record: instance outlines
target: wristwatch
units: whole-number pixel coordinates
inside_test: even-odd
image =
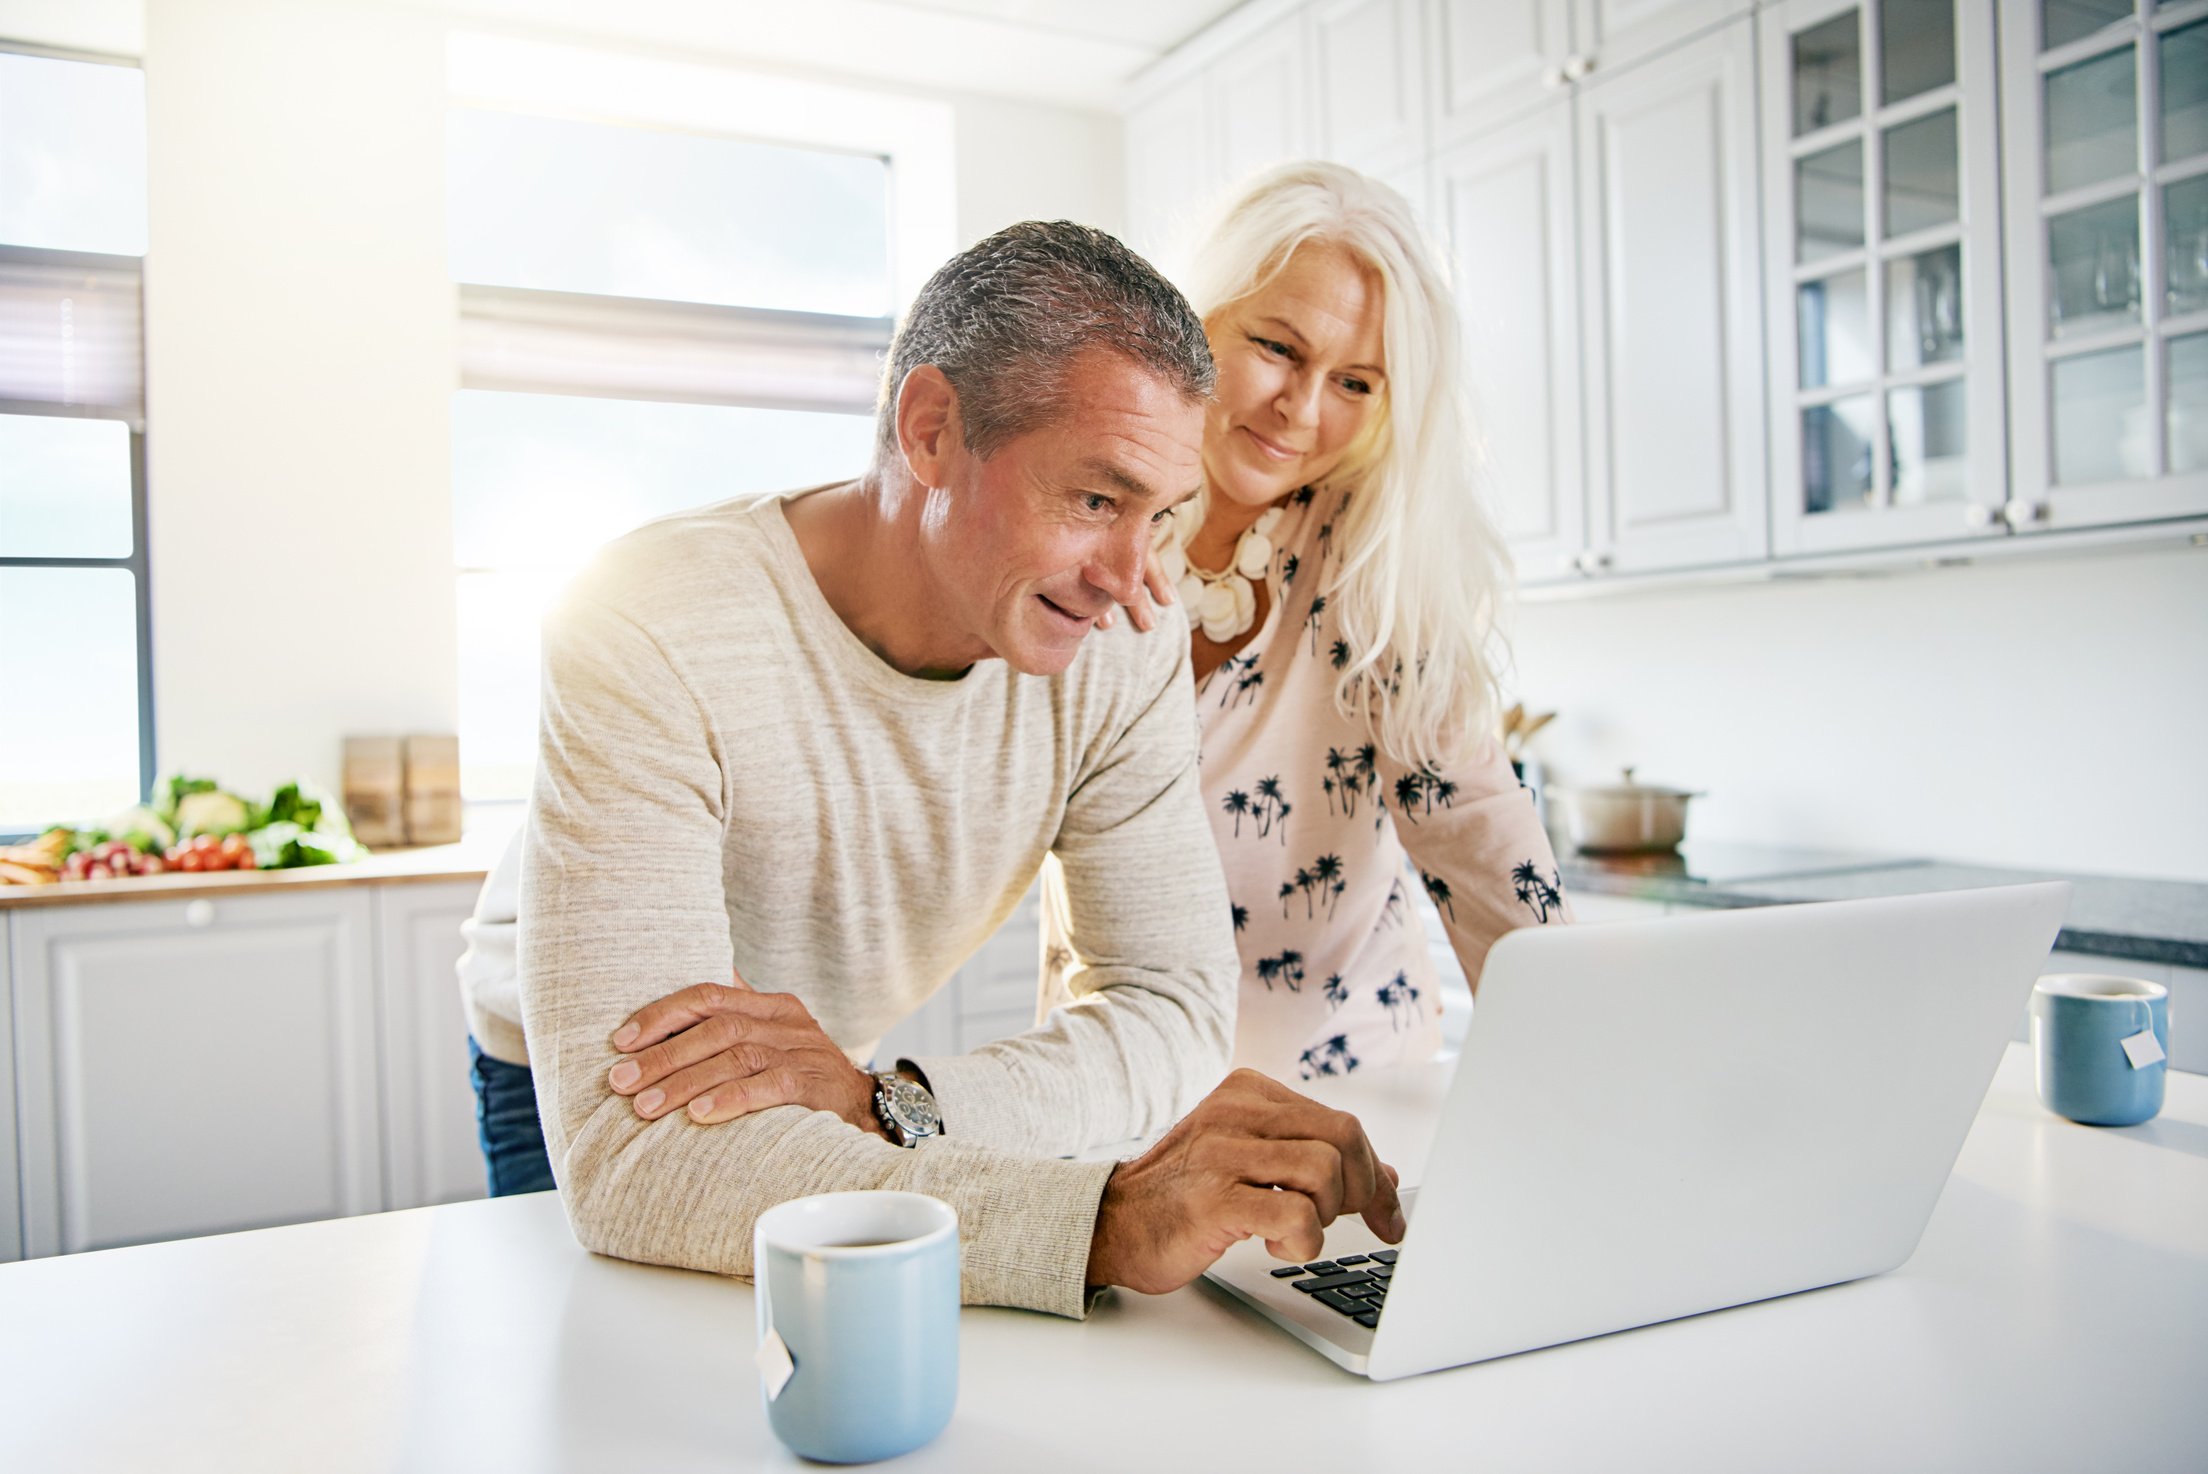
[[[895,1072],[878,1072],[873,1075],[875,1083],[873,1109],[890,1141],[902,1147],[916,1147],[921,1139],[941,1134],[942,1124],[940,1111],[932,1094],[927,1088]]]

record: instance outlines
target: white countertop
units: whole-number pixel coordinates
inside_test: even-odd
[[[2208,1470],[2208,1078],[2173,1073],[2164,1115],[2140,1128],[2096,1131],[2047,1115],[2032,1096],[2029,1053],[2012,1045],[1917,1254],[1897,1272],[1871,1280],[1388,1384],[1355,1379],[1205,1288],[1157,1298],[1115,1294],[1084,1324],[999,1309],[964,1313],[960,1406],[946,1435],[898,1464],[917,1470],[1109,1471],[1508,1468],[1611,1470]],[[743,1283],[595,1258],[578,1249],[549,1193],[0,1266],[0,1470],[295,1470],[707,1470],[805,1467],[766,1431],[752,1361],[752,1291]],[[1338,1094],[1364,1108],[1386,1155],[1405,1164],[1421,1155],[1428,1080]]]

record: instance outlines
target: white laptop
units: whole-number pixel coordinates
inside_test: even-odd
[[[1382,1381],[1875,1275],[1900,1266],[1914,1251],[2059,929],[2070,886],[2046,883],[1898,898],[1767,907],[1645,922],[1522,929],[1505,935],[1488,955],[1470,1028],[1417,1193],[1405,1195],[1409,1232],[1392,1250],[1352,1217],[1333,1224],[1316,1271],[1290,1274],[1254,1240],[1229,1250],[1207,1277],[1343,1367]]]

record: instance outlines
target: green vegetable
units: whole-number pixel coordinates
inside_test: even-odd
[[[269,824],[247,835],[260,869],[283,869],[355,861],[366,857],[369,852],[350,837],[312,831],[293,821],[283,821]]]
[[[153,811],[166,823],[175,824],[179,804],[188,795],[219,791],[215,780],[189,778],[179,774],[170,777],[155,790]]]
[[[244,832],[252,826],[253,815],[247,803],[235,795],[210,788],[185,794],[178,800],[175,817],[176,831],[183,836],[210,835],[220,836]]]

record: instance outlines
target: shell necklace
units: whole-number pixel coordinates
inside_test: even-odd
[[[1170,542],[1158,554],[1161,569],[1175,586],[1177,594],[1207,640],[1220,645],[1247,632],[1255,621],[1256,600],[1252,580],[1262,578],[1273,560],[1274,547],[1269,535],[1283,515],[1281,507],[1269,507],[1239,538],[1227,567],[1215,575],[1193,565],[1178,539]]]

